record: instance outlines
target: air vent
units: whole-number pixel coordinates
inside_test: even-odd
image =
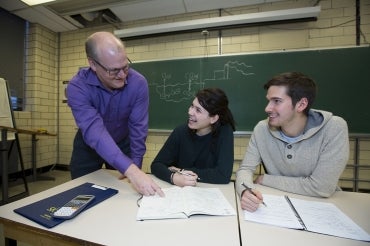
[[[113,26],[118,27],[119,23],[121,23],[120,19],[111,11],[109,9],[105,9],[103,10],[95,11],[78,14],[72,15],[70,17],[79,23],[84,27],[94,27],[109,24],[115,25]]]

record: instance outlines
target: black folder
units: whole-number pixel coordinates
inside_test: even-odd
[[[65,221],[66,220],[62,219],[52,217],[52,213],[78,195],[94,195],[95,199],[83,210],[86,210],[105,200],[110,197],[118,193],[118,190],[110,188],[87,182],[85,183],[65,191],[49,197],[30,204],[13,210],[15,212],[39,224],[48,228],[51,228]],[[77,216],[75,219],[79,217]]]

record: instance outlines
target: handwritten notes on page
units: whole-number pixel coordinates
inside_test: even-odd
[[[325,202],[309,201],[298,199],[290,198],[299,215],[304,222],[306,226],[308,231],[341,237],[358,240],[366,241],[370,241],[370,235],[355,223],[345,214],[338,208],[334,204]]]
[[[273,225],[283,227],[295,229],[304,229],[304,228],[299,221],[296,216],[294,212],[291,208],[289,204],[283,196],[267,195],[266,194],[262,196],[264,201],[267,205],[268,203],[267,207],[263,206],[260,206],[257,211],[253,212],[244,211],[244,216],[245,220],[252,221],[260,223]]]
[[[366,241],[370,241],[370,235],[355,223],[345,214],[332,203],[312,201],[273,195],[264,194],[264,202],[269,205],[266,207],[262,206],[255,212],[244,211],[244,216],[245,220],[294,229],[300,229],[323,234],[357,240]]]
[[[188,186],[183,188],[176,186],[173,187],[162,189],[165,194],[165,197],[161,197],[157,195],[153,196],[144,196],[141,200],[137,215],[137,220],[164,219],[183,218],[187,218],[193,215],[215,215],[222,216],[237,215],[234,209],[226,199],[221,191],[217,188],[205,188]]]

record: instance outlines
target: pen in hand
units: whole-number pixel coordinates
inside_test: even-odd
[[[170,166],[169,170],[174,173],[178,173],[182,175],[189,176],[196,176],[193,174],[184,172],[184,169],[179,169],[171,167]],[[197,180],[199,181],[200,179],[198,176]]]
[[[182,175],[191,176],[196,176],[193,174],[187,173],[183,171],[183,169],[175,171]],[[197,178],[198,182],[200,179],[198,176]]]
[[[256,193],[253,192],[252,189],[243,183],[241,185],[243,186],[254,195],[256,196]],[[266,208],[267,206],[264,202],[263,200],[262,203]]]

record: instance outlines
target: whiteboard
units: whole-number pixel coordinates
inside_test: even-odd
[[[14,128],[14,124],[12,114],[9,95],[6,81],[2,78],[0,78],[0,126],[5,126],[9,127]],[[9,140],[15,140],[15,133],[11,132],[8,131],[7,138]]]

